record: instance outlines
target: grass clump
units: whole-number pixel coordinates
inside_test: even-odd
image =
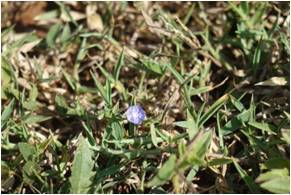
[[[2,2],[1,67],[1,189],[2,193],[290,193],[290,115],[289,104],[290,98],[289,73],[290,55],[289,36],[290,22],[289,3],[285,2],[87,2],[27,2],[22,4],[11,2]],[[143,114],[137,119],[126,112],[129,106],[139,105],[137,114]]]

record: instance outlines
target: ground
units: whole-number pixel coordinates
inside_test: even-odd
[[[1,170],[1,193],[290,193],[290,76],[290,6],[289,2],[1,2]],[[125,115],[128,108],[138,104],[147,116],[138,126],[130,122]]]

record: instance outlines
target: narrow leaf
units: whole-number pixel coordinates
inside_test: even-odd
[[[203,165],[205,156],[207,153],[209,146],[211,142],[211,137],[212,133],[211,130],[209,130],[204,133],[201,138],[194,140],[186,150],[185,154],[187,163],[191,164],[192,165]]]
[[[3,128],[6,124],[13,111],[14,106],[15,102],[15,101],[14,97],[10,102],[6,108],[5,106],[5,108],[1,115],[1,129],[3,129]]]
[[[35,115],[30,115],[32,114],[25,116],[23,120],[24,123],[29,124],[39,123],[50,119],[52,118],[51,116]]]
[[[114,68],[114,73],[113,73],[115,80],[118,80],[119,78],[119,76],[121,68],[124,64],[124,51],[123,49],[120,55],[117,63],[115,67]]]
[[[193,116],[190,113],[188,109],[187,111],[187,121],[179,121],[175,122],[176,127],[177,126],[181,126],[179,127],[186,128],[187,130],[188,135],[189,133],[189,139],[195,138],[194,137],[198,131],[198,129],[197,125],[194,120]]]
[[[257,122],[253,121],[255,122],[249,122],[248,124],[254,127],[263,131],[265,131],[272,134],[276,134],[276,129],[273,125],[266,123],[261,123]]]
[[[61,43],[64,43],[70,39],[71,33],[70,27],[68,23],[67,23],[64,28],[62,32],[60,40],[61,40]]]
[[[183,78],[177,70],[171,65],[167,63],[166,62],[166,66],[171,72],[175,77],[179,83],[180,84],[182,84],[184,80]]]
[[[243,122],[247,122],[249,120],[250,116],[250,110],[246,110],[236,116],[226,123],[224,127],[222,128],[221,129],[222,135],[224,135],[224,136],[234,132],[236,130],[242,126]]]
[[[226,94],[221,97],[209,108],[207,112],[203,114],[199,122],[198,127],[200,127],[213,115],[214,115],[217,110],[229,99],[229,95],[227,94]]]
[[[159,171],[157,175],[148,183],[147,182],[147,187],[158,186],[159,186],[165,183],[170,180],[174,173],[174,171],[176,163],[176,157],[175,155],[171,155],[170,157],[165,163]]]
[[[234,165],[241,177],[244,181],[252,193],[257,193],[259,192],[259,188],[255,182],[253,180],[247,173],[246,171],[242,169],[240,165],[234,160],[233,161]]]
[[[107,98],[104,88],[101,83],[100,83],[96,77],[93,72],[90,71],[92,77],[94,81],[98,91],[99,91],[101,95],[104,99],[106,103],[110,105],[110,103],[108,99]]]
[[[49,47],[53,48],[55,45],[55,44],[57,37],[58,34],[61,26],[59,25],[61,24],[56,24],[52,26],[49,31],[46,38],[46,42]]]
[[[152,123],[150,127],[150,129],[151,139],[155,147],[158,147],[158,141],[156,133],[156,129],[153,123]]]

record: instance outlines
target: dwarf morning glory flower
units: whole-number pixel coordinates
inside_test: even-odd
[[[130,106],[125,113],[126,116],[128,121],[136,125],[138,125],[142,123],[145,119],[146,115],[145,116],[145,111],[143,109],[140,105],[136,105],[134,106]]]

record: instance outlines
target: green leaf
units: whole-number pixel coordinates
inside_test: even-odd
[[[100,169],[98,172],[98,174],[96,174],[96,176],[94,180],[95,181],[97,181],[106,177],[106,176],[113,175],[121,171],[121,168],[125,165],[121,164],[117,164],[119,165],[113,165],[108,167],[104,169]]]
[[[184,128],[188,128],[189,126],[189,121],[178,121],[173,123],[176,124],[174,125]]]
[[[28,101],[23,102],[23,107],[28,110],[35,110],[37,109],[39,104],[36,100],[38,95],[38,90],[35,84],[32,84],[32,89],[30,91]]]
[[[176,157],[175,155],[171,155],[167,161],[166,161],[162,167],[158,172],[158,173],[152,180],[148,182],[146,186],[149,187],[155,186],[159,186],[165,183],[170,180],[174,173],[174,171],[176,163]]]
[[[113,135],[115,139],[120,140],[124,137],[124,130],[121,124],[115,119],[114,120],[111,125],[112,131],[112,135]]]
[[[204,93],[210,91],[215,87],[212,86],[204,86],[200,87],[196,89],[192,89],[189,91],[189,95],[192,96],[193,96]]]
[[[210,107],[207,111],[208,112],[204,113],[199,121],[198,127],[200,128],[212,115],[214,115],[217,110],[229,99],[229,95],[227,94],[226,94],[221,97],[212,105]]]
[[[243,1],[245,2],[241,2],[241,8],[246,16],[247,15],[249,14],[249,2]]]
[[[148,71],[151,71],[152,72],[160,75],[163,74],[163,70],[159,62],[153,60],[150,58],[144,57],[144,58],[140,60],[141,64],[137,64],[137,66],[142,66],[142,68]]]
[[[40,155],[44,153],[46,149],[50,146],[52,142],[54,142],[53,138],[54,139],[51,135],[50,137],[39,144],[38,144],[36,149],[37,151],[37,155]]]
[[[285,177],[276,178],[263,183],[260,186],[265,189],[269,191],[274,193],[285,194],[289,194],[290,192],[290,178],[289,176],[285,176]]]
[[[264,166],[268,169],[273,169],[288,168],[290,165],[290,161],[281,157],[275,157],[277,158],[272,158],[267,160],[263,165]]]
[[[184,80],[183,78],[177,70],[173,67],[172,66],[172,65],[167,63],[165,64],[166,66],[171,72],[179,83],[180,84],[182,84]]]
[[[87,42],[87,38],[83,38],[80,46],[79,49],[76,59],[76,63],[75,66],[77,65],[78,68],[80,65],[80,63],[85,57],[88,52],[88,49],[86,48]]]
[[[71,175],[69,180],[71,185],[71,193],[75,193],[75,194],[79,193],[84,194],[89,193],[90,188],[92,184],[91,177],[95,174],[92,170],[94,166],[94,162],[92,158],[94,154],[92,150],[90,150],[88,141],[82,136],[81,136],[79,140],[78,148],[77,148],[73,162],[72,169],[72,175]]]
[[[251,19],[251,23],[254,25],[260,22],[261,20],[262,22],[262,17],[264,14],[268,14],[266,12],[267,7],[268,7],[267,3],[263,2],[260,2],[260,6],[256,9],[256,11],[254,15]]]
[[[1,88],[2,93],[1,95],[2,99],[7,99],[7,95],[4,93],[2,92],[9,91],[10,91],[11,83],[12,80],[14,76],[13,69],[12,69],[10,64],[4,56],[2,56],[1,59]],[[2,97],[5,96],[5,98]]]
[[[109,167],[103,168],[98,169],[98,175],[97,173],[94,179],[93,193],[105,193],[102,191],[100,191],[101,185],[105,179],[109,176],[114,176],[116,174],[120,173],[121,170],[124,165],[125,164],[120,164],[116,165],[110,165]],[[108,183],[106,183],[106,184],[102,186],[103,190],[106,188]],[[117,182],[112,182],[115,183]],[[113,186],[108,186],[111,187]]]
[[[190,113],[188,109],[187,111],[187,121],[181,121],[175,122],[175,125],[178,126],[182,127],[187,129],[187,133],[189,134],[189,138],[190,140],[195,136],[198,131],[198,129],[197,122],[196,124],[193,117]]]
[[[86,132],[87,137],[88,135],[88,140],[91,145],[94,146],[96,145],[96,143],[95,139],[93,135],[93,131],[91,127],[89,126],[91,125],[88,125],[84,122],[81,123],[85,130]]]
[[[124,64],[124,51],[123,49],[120,55],[117,63],[115,67],[114,68],[114,73],[113,73],[115,80],[118,80],[119,78],[119,76],[121,68]]]
[[[193,166],[189,172],[186,178],[187,181],[191,182],[196,175],[199,169],[199,166]]]
[[[186,144],[182,141],[180,141],[178,145],[178,152],[179,156],[183,156],[185,154],[186,150]]]
[[[33,157],[36,153],[36,148],[33,146],[29,144],[25,143],[18,143],[18,147],[20,152],[25,160],[28,161],[32,161],[33,159]]]
[[[33,83],[32,88],[29,94],[29,101],[35,101],[38,95],[38,90],[35,84],[34,85]]]
[[[60,24],[56,24],[52,26],[49,31],[46,38],[46,42],[49,47],[52,48],[56,45],[55,44],[59,31],[61,27],[61,25]]]
[[[1,34],[1,39],[2,43],[1,41],[2,44],[6,44],[8,40],[6,39],[8,39],[8,35],[11,34],[15,27],[15,25],[10,25],[10,26],[4,29],[3,30]]]
[[[26,34],[24,37],[19,39],[15,41],[10,45],[8,46],[11,46],[12,49],[18,49],[24,45],[24,44],[33,42],[37,40],[39,40],[37,35],[33,32],[33,33]]]
[[[232,8],[234,12],[235,12],[240,16],[243,21],[248,22],[249,20],[248,14],[247,16],[246,14],[242,8],[237,6],[234,2],[229,2],[230,7]]]
[[[258,182],[262,182],[268,180],[269,180],[280,177],[288,176],[289,175],[288,173],[288,169],[286,168],[282,168],[284,169],[272,169],[272,170],[262,174],[255,180]]]
[[[32,185],[35,180],[36,180],[36,175],[38,179],[39,178],[40,178],[39,174],[38,174],[40,170],[40,168],[38,164],[36,162],[32,161],[27,161],[24,166],[23,169],[22,173],[23,177],[23,181],[28,184],[31,185]]]
[[[115,79],[115,77],[108,72],[101,66],[97,67],[101,70],[101,73],[108,79],[105,81],[109,81],[114,84],[114,86],[118,91],[119,92],[124,95],[126,95],[124,86],[123,85],[120,81]],[[107,90],[109,90],[109,86],[111,91],[111,86],[109,85]],[[110,96],[107,97],[110,98]]]
[[[248,124],[252,126],[253,127],[254,127],[263,131],[265,131],[271,134],[276,134],[276,129],[273,125],[266,123],[261,123],[257,122],[253,121],[255,122],[248,122]]]
[[[28,101],[24,102],[22,106],[26,109],[29,110],[33,111],[37,110],[38,106],[38,102],[36,101],[31,101],[27,102]]]
[[[64,28],[62,32],[61,37],[60,36],[61,43],[64,43],[70,39],[71,33],[70,27],[68,23],[67,23]]]
[[[246,171],[242,169],[240,165],[233,159],[233,164],[234,162],[235,167],[240,175],[241,177],[244,181],[252,193],[257,193],[259,192],[259,188],[255,182],[253,180],[247,173]]]
[[[256,117],[256,105],[255,104],[253,95],[252,95],[249,109],[250,111],[250,117],[249,121],[251,122],[255,121]]]
[[[250,115],[250,110],[246,110],[236,116],[226,123],[224,127],[222,128],[221,129],[222,135],[224,135],[224,136],[234,132],[236,130],[241,127],[243,123],[249,121]]]
[[[152,143],[153,143],[155,147],[158,147],[158,142],[156,132],[156,128],[154,124],[152,123],[150,126],[150,131]]]
[[[55,99],[56,107],[57,111],[60,113],[65,114],[66,112],[69,108],[69,107],[64,97],[59,95],[56,95]]]
[[[219,112],[217,112],[216,115],[217,129],[218,130],[219,144],[221,149],[224,150],[225,148],[223,137],[223,133],[222,133],[220,121],[221,119]]]
[[[254,54],[252,58],[252,69],[254,73],[255,73],[257,69],[259,64],[260,64],[262,52],[259,44],[258,48],[257,46],[254,52]]]
[[[107,104],[110,105],[110,101],[108,99],[103,86],[102,85],[98,80],[94,73],[90,71],[92,77],[97,88],[97,89]]]
[[[68,74],[67,72],[63,71],[64,76],[66,80],[70,86],[75,92],[76,89],[76,82],[72,76],[73,75]]]
[[[276,193],[285,194],[290,193],[290,178],[287,167],[283,169],[274,169],[265,173],[261,174],[256,180],[258,182],[263,182],[259,185],[263,188],[271,192]]]
[[[31,124],[38,123],[48,120],[52,118],[51,116],[36,115],[28,114],[30,115],[26,115],[23,119],[23,122],[27,124]]]
[[[112,107],[112,89],[110,83],[111,82],[107,79],[106,78],[105,89],[106,95],[106,99],[108,99],[109,103],[109,107]]]
[[[243,112],[245,109],[244,105],[241,103],[239,99],[243,98],[243,96],[247,93],[245,93],[238,99],[237,99],[234,97],[230,95],[230,98],[231,102],[235,107],[238,111]]]
[[[13,111],[14,106],[15,102],[15,99],[13,98],[8,105],[8,106],[5,107],[4,110],[1,115],[1,128],[3,131],[3,126],[4,128]]]
[[[212,133],[210,129],[203,134],[201,138],[194,140],[186,150],[185,157],[186,155],[185,161],[191,165],[201,165],[205,164],[205,163],[204,159],[207,152],[210,144],[211,143],[211,139]]]

